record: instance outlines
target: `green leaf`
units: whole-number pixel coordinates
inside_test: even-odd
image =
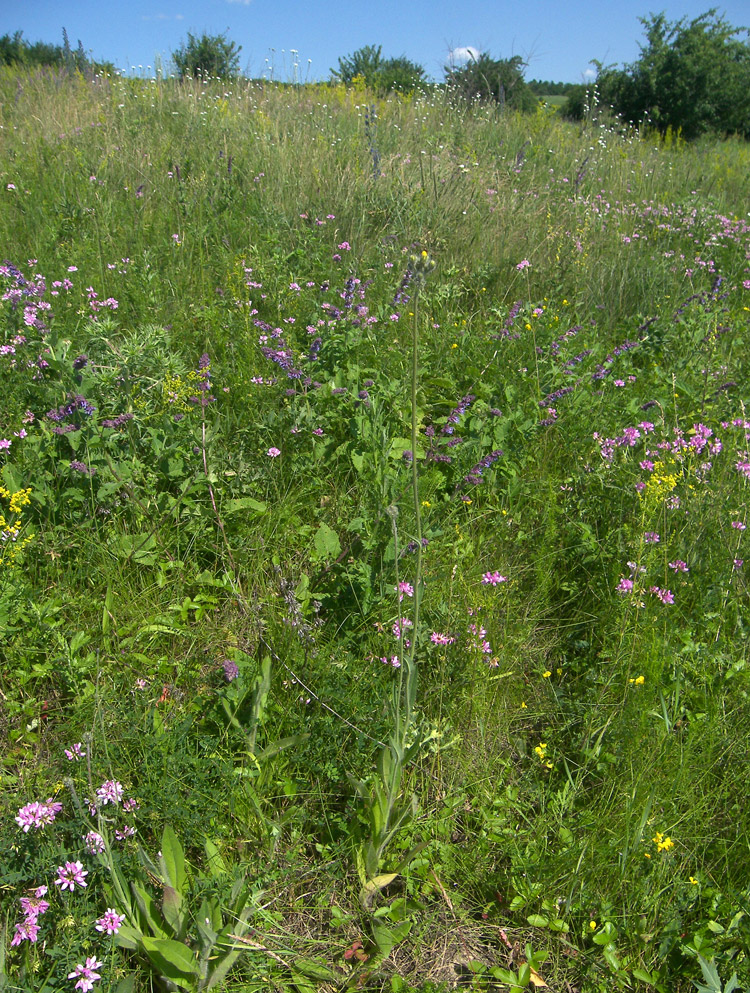
[[[131,559],[140,565],[153,565],[158,559],[157,541],[152,533],[142,534],[128,534],[120,535],[113,543],[115,552],[120,558]]]
[[[133,973],[122,979],[115,989],[115,993],[134,993],[136,986],[136,974]]]
[[[131,887],[137,904],[145,923],[153,933],[159,937],[166,937],[166,933],[163,928],[161,917],[158,907],[152,896],[138,883],[132,882]]]
[[[182,988],[190,990],[195,986],[194,980],[199,974],[199,965],[192,950],[181,942],[170,939],[155,939],[145,935],[142,940],[142,945],[152,964],[159,973]]]
[[[219,878],[227,873],[227,867],[216,844],[211,839],[206,838],[204,842],[204,849],[206,854],[207,864],[210,875],[214,878]]]
[[[339,978],[335,972],[326,965],[319,961],[311,959],[297,958],[292,962],[292,968],[304,976],[324,982],[336,982]]]
[[[229,501],[226,505],[222,507],[222,512],[225,516],[246,510],[251,510],[258,514],[265,514],[267,510],[267,504],[263,502],[250,497],[241,497]]]
[[[142,932],[128,925],[123,924],[120,928],[115,937],[115,943],[120,947],[132,951],[136,951],[140,946],[142,936]]]
[[[341,550],[341,546],[339,538],[336,532],[325,523],[320,523],[314,539],[314,546],[319,559],[327,559],[334,558],[340,554]]]
[[[163,895],[162,906],[162,913],[165,920],[171,928],[176,938],[181,939],[184,937],[183,930],[186,920],[186,914],[183,908],[183,899],[179,891],[170,886],[165,886]]]
[[[22,476],[20,472],[12,463],[8,462],[3,467],[1,473],[4,484],[11,493],[17,492],[23,488]]]
[[[165,878],[165,882],[181,894],[185,889],[187,879],[184,852],[180,842],[171,826],[167,825],[163,831],[161,842],[161,857],[160,862]]]

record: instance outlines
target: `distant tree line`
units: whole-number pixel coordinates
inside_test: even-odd
[[[573,119],[583,119],[593,106],[603,108],[632,126],[650,125],[664,135],[669,129],[690,140],[708,132],[750,138],[750,30],[734,27],[712,10],[692,20],[667,21],[663,13],[640,19],[647,37],[636,62],[620,67],[596,64],[597,77],[590,85],[524,79],[526,65],[520,55],[498,60],[485,51],[461,65],[445,65],[445,90],[452,99],[469,102],[483,101],[520,111],[534,111],[541,96],[567,96],[562,112]],[[348,85],[360,83],[380,95],[393,91],[409,94],[430,88],[424,67],[402,55],[383,58],[382,46],[368,45],[338,59],[338,68],[330,70],[332,79]],[[186,42],[171,54],[179,77],[238,77],[240,47],[224,35],[188,35]],[[87,72],[113,68],[109,63],[92,63],[87,57],[80,42],[73,52],[63,28],[63,46],[28,42],[20,32],[0,38],[0,65],[38,66],[51,65]]]
[[[14,66],[31,68],[47,66],[63,68],[71,72],[78,71],[86,75],[105,71],[114,72],[113,63],[92,61],[86,54],[80,39],[75,50],[71,48],[66,30],[63,27],[63,45],[57,45],[39,41],[34,43],[27,41],[23,36],[23,32],[17,31],[12,35],[6,34],[0,37],[0,65]]]

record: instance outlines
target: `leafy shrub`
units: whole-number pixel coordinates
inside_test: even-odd
[[[423,67],[411,61],[404,55],[387,59],[382,59],[382,46],[367,45],[357,50],[349,56],[339,58],[339,66],[337,70],[331,70],[332,74],[344,84],[349,85],[356,79],[361,79],[369,87],[381,93],[396,90],[407,93],[415,91],[423,85],[425,72]]]
[[[514,56],[509,59],[494,59],[487,53],[481,53],[477,59],[473,59],[461,67],[448,66],[445,70],[446,85],[453,95],[468,101],[479,100],[493,101],[501,106],[507,105],[515,109],[526,111],[534,110],[536,99],[523,78],[524,62],[520,56]]]
[[[204,34],[199,38],[188,32],[188,43],[173,52],[172,57],[181,78],[190,77],[216,77],[221,78],[237,76],[239,70],[239,53],[242,47],[227,38],[225,33],[217,36]]]
[[[668,22],[663,13],[640,19],[645,29],[647,41],[637,61],[622,68],[599,66],[598,83],[602,102],[611,107],[626,120],[637,124],[648,118],[662,134],[680,130],[684,138],[692,139],[707,132],[750,136],[750,45],[736,37],[743,29],[733,27],[712,10],[690,21]]]

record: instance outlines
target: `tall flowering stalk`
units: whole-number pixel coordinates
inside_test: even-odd
[[[397,873],[380,874],[380,862],[385,851],[398,832],[415,815],[416,797],[412,794],[404,796],[402,788],[403,771],[424,747],[424,737],[413,732],[413,713],[418,681],[416,658],[422,587],[421,577],[423,548],[417,453],[418,412],[417,406],[419,341],[419,294],[427,275],[436,265],[424,251],[420,256],[413,256],[400,290],[409,286],[413,293],[413,310],[411,372],[411,475],[415,522],[415,553],[413,582],[401,581],[398,574],[399,551],[397,522],[398,508],[393,506],[388,509],[393,524],[396,570],[396,589],[400,606],[405,597],[413,598],[412,622],[407,625],[405,617],[399,620],[399,651],[403,664],[399,665],[391,702],[392,732],[378,757],[376,774],[363,781],[352,780],[363,802],[368,822],[368,832],[357,853],[357,866],[362,886],[362,902],[368,908],[378,891],[392,880]],[[411,634],[409,641],[405,637],[407,629]]]

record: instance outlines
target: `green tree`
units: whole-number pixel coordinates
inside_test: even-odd
[[[338,58],[338,69],[331,69],[332,76],[349,86],[355,78],[362,78],[368,87],[381,93],[393,90],[404,92],[411,92],[421,87],[424,83],[425,70],[422,66],[409,60],[405,55],[383,59],[381,46],[368,45],[357,50],[350,55]]]
[[[368,86],[374,86],[376,76],[380,70],[383,62],[382,55],[382,46],[367,45],[357,50],[350,55],[338,58],[338,70],[331,69],[332,75],[345,84],[350,85],[355,77],[362,77]]]
[[[242,46],[237,46],[235,42],[228,40],[225,33],[215,36],[204,34],[199,38],[188,32],[188,42],[171,54],[181,80],[187,77],[208,77],[229,78],[239,75],[239,56]]]
[[[671,128],[690,140],[708,132],[750,136],[750,45],[736,36],[749,33],[746,28],[734,28],[713,9],[692,20],[667,21],[663,13],[641,19],[647,38],[637,61],[622,68],[598,66],[597,84],[601,102],[612,107],[621,118],[634,124],[649,120],[662,134]]]
[[[402,55],[397,57],[387,59],[382,64],[375,80],[375,86],[378,91],[385,92],[395,90],[404,93],[413,92],[425,87],[425,71],[422,66],[409,60],[406,56]]]
[[[0,37],[0,65],[11,65],[31,68],[42,66],[63,66],[71,72],[78,70],[86,74],[105,71],[114,72],[113,63],[92,61],[86,56],[80,39],[76,51],[71,49],[65,29],[63,28],[63,46],[42,42],[31,43],[23,38],[23,32],[17,31],[12,35],[6,34]]]
[[[537,104],[536,98],[523,78],[525,64],[521,56],[514,56],[509,59],[494,59],[487,53],[482,53],[461,67],[445,66],[445,81],[449,92],[461,99],[493,101],[499,105],[525,111],[533,110]]]

